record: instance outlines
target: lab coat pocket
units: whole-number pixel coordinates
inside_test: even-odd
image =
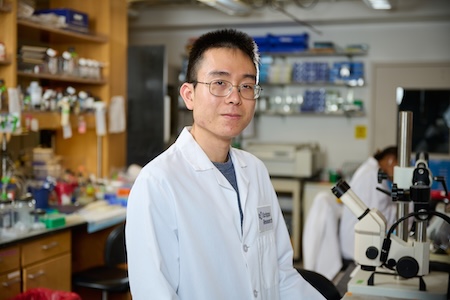
[[[262,281],[265,289],[269,289],[274,287],[278,285],[279,280],[279,276],[276,250],[275,239],[273,229],[260,234],[258,240],[259,262],[261,270]]]

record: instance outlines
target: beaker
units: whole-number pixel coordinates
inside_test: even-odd
[[[10,200],[1,200],[0,203],[0,237],[4,235],[7,231],[11,229],[12,225],[12,219],[13,210],[12,201]]]
[[[35,201],[30,193],[27,193],[24,197],[13,202],[14,208],[14,216],[13,225],[16,230],[20,232],[26,232],[30,230],[32,223],[30,216],[30,212],[35,209]]]

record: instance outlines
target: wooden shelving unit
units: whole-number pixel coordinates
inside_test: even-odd
[[[44,128],[48,130],[61,130],[61,115],[59,112],[41,111],[25,111],[22,113],[22,117],[26,123],[27,117],[28,119],[32,118],[37,120],[40,128]],[[71,114],[70,117],[70,123],[72,128],[77,128],[79,124],[79,119],[82,118],[86,124],[86,128],[91,130],[95,130],[95,117],[94,113],[89,112],[87,113],[80,113],[79,115]]]
[[[4,2],[6,3],[2,3],[4,4],[0,6],[0,13],[10,13],[12,11],[12,7],[10,2]]]
[[[17,74],[20,77],[24,77],[36,79],[45,79],[53,81],[59,81],[73,83],[77,83],[93,85],[103,85],[107,83],[107,79],[93,79],[77,77],[71,76],[54,74],[40,73],[35,73],[20,71],[18,71]]]
[[[78,90],[84,90],[103,101],[108,105],[112,97],[118,95],[126,97],[127,89],[127,75],[123,70],[127,69],[127,0],[117,0],[75,1],[69,0],[47,0],[48,8],[67,8],[86,13],[89,18],[89,33],[76,32],[62,28],[55,28],[48,25],[17,17],[18,1],[10,1],[7,6],[0,7],[0,39],[6,46],[8,54],[7,61],[0,62],[0,78],[5,80],[7,87],[21,86],[25,91],[30,81],[39,81],[43,85],[54,87],[61,87],[74,86]],[[85,113],[81,115],[86,123],[88,130],[84,133],[79,133],[77,129],[79,116],[71,115],[70,122],[72,129],[72,138],[65,138],[60,122],[60,114],[56,112],[27,111],[22,114],[22,121],[31,116],[38,121],[40,130],[54,130],[54,149],[56,154],[62,156],[65,162],[64,166],[76,171],[81,164],[88,172],[101,177],[106,177],[110,175],[112,170],[123,168],[126,163],[126,133],[107,134],[103,136],[97,136],[95,126],[95,115],[91,113]],[[69,48],[74,48],[80,57],[95,59],[103,63],[102,79],[97,80],[53,74],[24,72],[18,69],[17,56],[19,46],[23,45],[44,46],[52,48],[61,53]]]
[[[70,40],[86,41],[96,43],[104,43],[108,42],[108,36],[104,35],[92,33],[80,33],[61,28],[58,28],[24,19],[17,19],[17,25],[19,26],[19,30],[35,29],[40,31],[47,32],[52,34],[60,39],[64,39],[65,41]]]
[[[11,60],[10,59],[6,59],[4,60],[0,60],[0,65],[5,65],[3,66],[10,65],[11,64]]]

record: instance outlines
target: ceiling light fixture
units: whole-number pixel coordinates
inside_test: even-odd
[[[223,12],[230,15],[242,16],[250,14],[252,10],[250,6],[243,2],[239,0],[198,0],[198,1],[207,5]]]
[[[389,10],[393,8],[390,0],[363,0],[368,6],[376,10]]]

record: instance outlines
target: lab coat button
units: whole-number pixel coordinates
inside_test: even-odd
[[[245,245],[243,247],[244,252],[247,252],[248,251],[248,247],[249,246]]]
[[[255,290],[253,292],[255,298],[259,297],[258,296],[258,292],[259,291]]]

